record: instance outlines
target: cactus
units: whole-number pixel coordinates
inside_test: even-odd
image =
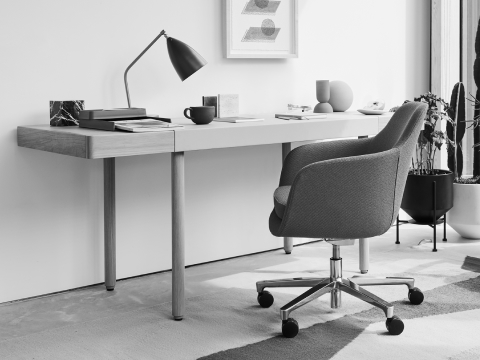
[[[466,128],[465,115],[465,89],[463,84],[460,82],[454,86],[451,97],[450,106],[447,111],[451,121],[448,121],[446,130],[448,139],[448,167],[454,174],[454,178],[457,179],[462,176],[463,168],[463,152],[461,143],[465,133]]]
[[[480,18],[479,21],[476,36],[475,43],[475,47],[476,59],[475,57],[473,72],[474,70],[474,80],[477,87],[476,95],[475,97],[477,101],[480,101]],[[474,148],[473,165],[473,173],[474,177],[479,176],[480,174],[480,156],[479,147]],[[480,143],[480,127],[477,126],[473,128],[474,135],[474,144]],[[474,114],[474,118],[477,119],[480,117],[480,108],[476,105]]]
[[[465,120],[465,90],[462,83],[457,83],[454,88],[452,93],[450,109],[447,110],[452,121],[447,124],[448,148],[448,168],[455,173],[455,181],[459,183],[475,183],[480,184],[480,19],[479,19],[475,41],[475,50],[476,56],[473,68],[473,77],[477,88],[475,98],[472,94],[469,99],[474,107],[474,116],[472,120]],[[464,135],[466,127],[466,123],[472,123],[467,127],[472,129],[474,138],[473,153],[473,177],[466,182],[461,178],[463,169],[463,157],[461,145],[461,141]]]

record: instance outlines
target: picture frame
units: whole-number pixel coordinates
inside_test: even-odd
[[[226,58],[298,58],[298,0],[224,0],[224,46]]]

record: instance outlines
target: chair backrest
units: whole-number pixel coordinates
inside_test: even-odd
[[[396,148],[400,149],[400,155],[395,193],[394,208],[394,219],[397,216],[401,203],[411,161],[413,155],[420,131],[423,127],[423,121],[427,112],[428,108],[427,104],[419,102],[410,102],[401,106],[394,114],[384,129],[373,138],[369,149],[371,153],[374,153]]]
[[[291,188],[284,216],[280,219],[273,210],[270,218],[270,231],[276,236],[318,238],[322,237],[344,239],[371,237],[381,235],[387,231],[397,216],[402,199],[412,155],[414,151],[427,109],[426,104],[416,102],[405,104],[394,114],[385,128],[373,138],[358,140],[360,155],[335,158],[331,160],[315,162],[303,167],[296,176]],[[316,145],[307,145],[299,148],[301,150]]]

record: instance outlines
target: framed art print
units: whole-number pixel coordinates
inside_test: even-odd
[[[297,17],[298,7],[297,0],[225,0],[224,32],[225,42],[225,57],[230,58],[291,58],[298,57],[298,22]]]

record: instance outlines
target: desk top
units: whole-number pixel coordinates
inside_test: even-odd
[[[255,115],[255,117],[263,118],[263,121],[238,123],[215,122],[205,125],[195,125],[190,120],[183,118],[174,118],[171,122],[182,124],[184,128],[175,129],[175,151],[187,151],[258,145],[314,140],[319,140],[374,135],[378,133],[380,125],[380,116],[366,116],[357,112],[349,113],[330,113],[323,119],[299,120],[288,120],[276,119],[273,114]]]
[[[287,120],[275,119],[273,115],[257,115],[265,121],[241,123],[233,123],[215,122],[205,125],[195,125],[190,120],[183,118],[172,119],[173,123],[181,123],[185,127],[162,132],[130,133],[119,131],[104,131],[73,127],[52,127],[48,125],[19,126],[17,130],[17,141],[19,146],[77,157],[92,159],[160,153],[258,145],[341,138],[374,135],[383,127],[391,115],[377,116],[367,116],[357,113],[331,113],[325,119],[305,120]]]

